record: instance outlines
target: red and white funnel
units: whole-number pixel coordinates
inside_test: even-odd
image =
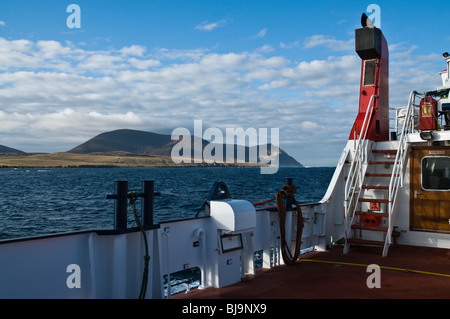
[[[372,115],[367,121],[365,126],[369,126],[368,127],[366,138],[373,141],[384,141],[389,140],[389,55],[387,42],[382,32],[372,24],[364,13],[362,19],[363,28],[355,29],[355,49],[362,61],[360,89],[359,112],[350,133],[349,140],[358,139],[365,129],[365,127],[363,129],[364,119],[369,108],[369,104],[373,95],[372,104],[374,108]]]

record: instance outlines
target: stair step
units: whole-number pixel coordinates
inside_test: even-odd
[[[373,153],[384,154],[384,157],[388,159],[393,159],[395,158],[397,154],[397,150],[393,149],[389,150],[374,150],[372,151]]]
[[[355,215],[365,216],[369,215],[367,216],[384,217],[389,217],[389,215],[388,213],[374,212],[367,212],[359,211],[355,211]]]
[[[369,161],[368,164],[375,165],[379,164],[388,165],[394,165],[395,163],[395,161]]]
[[[395,149],[390,149],[388,150],[372,150],[373,153],[377,153],[392,154],[396,154],[397,152],[397,150]]]
[[[366,176],[373,177],[390,177],[393,175],[391,174],[374,173],[366,173]],[[395,176],[398,176],[398,174],[395,174]]]
[[[346,240],[348,241],[347,242],[351,244],[369,245],[376,246],[384,246],[385,243],[381,241],[368,240],[356,238],[350,238]]]
[[[388,230],[388,228],[386,227],[372,226],[358,225],[352,225],[351,228],[354,229],[367,230],[374,231],[387,232]]]
[[[358,201],[361,202],[370,202],[385,203],[389,203],[389,200],[387,199],[368,198],[359,198]]]
[[[389,186],[375,186],[367,185],[363,185],[362,188],[365,189],[379,189],[388,190],[389,188]]]

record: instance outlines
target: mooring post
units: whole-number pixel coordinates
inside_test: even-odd
[[[293,200],[292,199],[292,195],[287,195],[286,198],[285,203],[286,211],[291,211],[292,209]],[[286,183],[286,185],[292,186],[293,184],[293,178],[291,177],[287,177],[286,179],[285,177]]]
[[[285,238],[287,245],[287,249],[291,251],[292,237],[292,222],[293,218],[292,203],[293,205],[292,195],[286,195],[285,204],[286,209],[285,224]],[[293,178],[289,177],[287,178],[286,179],[286,185],[290,186],[293,185]]]
[[[114,227],[115,230],[127,230],[127,209],[128,201],[127,203],[128,189],[128,181],[123,180],[115,181],[115,186],[116,194],[112,195],[107,195],[107,199],[115,199],[115,206]]]
[[[142,223],[144,227],[153,225],[154,213],[154,181],[152,180],[143,180],[142,183],[143,192],[144,193],[140,194],[143,199],[142,206]]]

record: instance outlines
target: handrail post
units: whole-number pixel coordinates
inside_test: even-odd
[[[357,142],[353,160],[349,172],[350,178],[347,179],[345,186],[345,199],[348,199],[350,195],[353,191],[352,190],[356,185],[360,178],[359,174],[356,175],[354,172],[359,171],[362,167],[360,162],[363,157],[361,153],[362,144],[366,139],[368,130],[370,126],[371,117],[373,112],[374,106],[373,99],[377,97],[374,93],[370,99],[367,110]]]
[[[107,199],[115,199],[114,230],[127,230],[127,207],[128,185],[128,181],[124,180],[119,180],[115,182],[115,188],[116,194],[112,195],[107,195]]]
[[[107,199],[115,199],[114,230],[127,230],[127,208],[129,195],[128,192],[128,181],[124,180],[118,180],[115,187],[116,193],[111,195],[107,195]],[[154,212],[154,196],[160,196],[160,192],[154,192],[154,180],[144,180],[142,183],[143,192],[136,195],[143,198],[141,220],[143,227],[153,226]]]
[[[292,199],[292,195],[287,195],[285,201],[286,212],[287,211],[291,211],[292,209],[293,200]],[[286,179],[285,177],[286,185],[291,186],[293,185],[293,178],[291,177],[287,177]]]
[[[369,144],[366,141],[369,129],[371,125],[373,113],[375,106],[375,99],[378,95],[374,94],[370,98],[369,102],[361,129],[355,147],[352,164],[351,164],[348,177],[344,187],[344,209],[346,224],[346,239],[353,220],[354,212],[357,206],[357,199],[355,196],[356,191],[360,189],[363,183],[364,176],[364,172],[369,157],[367,148]],[[347,243],[344,251],[348,248]]]
[[[142,223],[144,227],[148,226],[152,226],[154,221],[154,181],[152,180],[143,180],[142,183],[143,192],[142,195],[143,200],[142,205]]]
[[[388,230],[386,236],[383,252],[383,256],[387,255],[388,248],[391,243],[391,236],[393,227],[394,211],[397,198],[398,188],[403,186],[403,177],[405,165],[405,156],[407,145],[407,134],[410,132],[414,132],[414,121],[415,105],[414,103],[416,92],[412,90],[407,108],[407,109],[400,139],[390,181],[388,191],[389,204],[388,205]]]

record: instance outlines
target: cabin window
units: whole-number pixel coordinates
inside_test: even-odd
[[[365,60],[364,63],[363,85],[364,86],[373,86],[375,83],[375,77],[377,60],[373,59],[374,60]]]
[[[436,156],[434,157],[422,157],[421,170],[422,187],[424,190],[435,191],[446,191],[450,190],[450,156],[442,156],[438,157]]]

